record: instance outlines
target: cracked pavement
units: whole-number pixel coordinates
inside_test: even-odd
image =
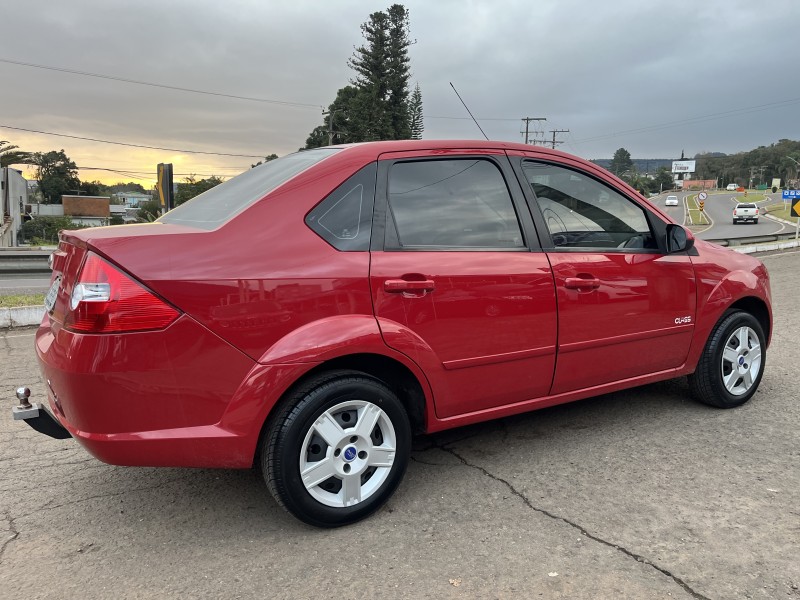
[[[295,521],[276,506],[256,472],[112,467],[96,461],[72,440],[50,440],[11,418],[15,386],[28,383],[34,401],[44,401],[44,389],[34,360],[32,328],[0,331],[0,392],[6,400],[0,422],[0,596],[12,598],[313,598],[514,598],[800,598],[800,397],[796,384],[797,342],[800,337],[800,312],[795,291],[800,288],[800,252],[765,257],[772,276],[776,328],[760,390],[749,405],[725,412],[691,402],[685,380],[671,381],[416,439],[409,470],[396,495],[375,516],[351,527],[319,531]]]

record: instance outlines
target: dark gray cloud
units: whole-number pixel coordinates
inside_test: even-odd
[[[551,129],[570,129],[561,148],[587,158],[608,157],[624,145],[635,157],[672,157],[682,152],[746,150],[784,138],[799,139],[800,79],[797,75],[797,18],[800,14],[796,0],[742,1],[738,0],[684,1],[491,1],[439,0],[404,2],[411,12],[413,77],[422,86],[427,138],[472,138],[481,137],[447,82],[453,81],[490,138],[520,141],[523,116],[548,118],[537,127],[549,138]],[[210,91],[326,106],[353,74],[345,63],[361,39],[359,27],[371,11],[385,9],[390,2],[337,1],[253,2],[119,2],[80,0],[64,3],[30,0],[15,11],[5,8],[0,22],[1,58]],[[258,155],[290,152],[303,145],[308,132],[321,121],[320,109],[282,106],[206,96],[0,63],[0,124],[155,146]],[[178,171],[230,174],[247,167],[252,160],[137,150],[0,129],[0,136],[33,150],[63,149],[81,165],[140,170],[161,161],[176,162]]]

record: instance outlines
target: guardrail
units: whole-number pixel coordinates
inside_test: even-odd
[[[48,259],[53,250],[42,250],[38,249],[34,250],[16,248],[12,249],[2,248],[0,251],[0,274],[17,274],[40,273],[49,273],[51,269],[48,264]]]
[[[747,244],[761,244],[795,239],[795,232],[770,235],[736,238],[725,238],[715,239],[709,238],[704,240],[723,246],[739,246]]]

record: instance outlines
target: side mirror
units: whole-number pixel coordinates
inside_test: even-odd
[[[675,224],[668,224],[666,238],[667,251],[669,254],[687,251],[693,247],[694,243],[694,237],[690,231],[679,225]]]

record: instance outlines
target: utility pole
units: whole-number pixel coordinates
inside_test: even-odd
[[[552,145],[552,149],[555,149],[556,145],[556,144],[560,144],[564,142],[562,141],[557,141],[556,138],[556,134],[559,133],[565,132],[569,132],[571,130],[551,130],[550,132],[553,134],[551,143]]]
[[[333,145],[333,137],[334,133],[333,125],[335,114],[342,109],[335,109],[331,111],[322,111],[323,116],[329,115],[328,132],[328,145],[331,146]]]
[[[525,138],[525,145],[529,144],[529,125],[531,121],[546,121],[546,118],[536,118],[526,117],[521,119],[525,124],[525,129],[524,134]]]
[[[768,167],[764,166],[760,166],[759,169],[759,184],[762,184],[763,182],[763,174],[764,170]]]

